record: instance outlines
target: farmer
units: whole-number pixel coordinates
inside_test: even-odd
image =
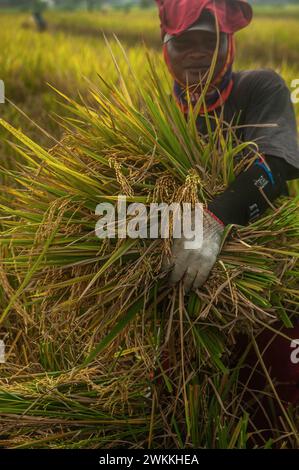
[[[33,0],[32,5],[32,17],[34,21],[36,27],[39,32],[44,32],[47,28],[47,23],[44,18],[43,15],[44,9],[45,11],[46,6],[45,2],[44,2],[40,0]]]
[[[288,195],[287,180],[299,178],[299,156],[295,115],[288,88],[279,74],[269,69],[252,70],[236,72],[232,70],[235,48],[234,33],[248,25],[252,18],[252,7],[244,0],[156,0],[159,10],[164,59],[174,80],[173,95],[182,112],[187,115],[188,111],[186,91],[188,85],[192,104],[196,103],[200,95],[200,85],[205,84],[217,43],[217,21],[219,30],[219,43],[216,63],[205,99],[209,115],[223,113],[224,122],[235,123],[238,117],[237,134],[241,142],[255,141],[258,147],[258,154],[255,159],[249,155],[252,162],[246,170],[240,173],[229,187],[207,204],[204,211],[202,248],[196,250],[184,248],[183,241],[175,238],[169,263],[170,274],[169,279],[171,285],[181,281],[186,291],[198,288],[206,281],[219,253],[222,233],[227,224],[247,225],[262,215],[273,201],[282,195]],[[299,403],[299,364],[290,362],[291,347],[290,342],[281,336],[276,336],[264,353],[264,361],[272,377],[283,383],[279,389],[281,398],[289,403]],[[289,329],[276,325],[285,335],[295,339],[299,338],[299,324]],[[263,351],[272,334],[268,331],[257,338],[259,349]],[[206,134],[206,121],[202,111],[197,120],[197,127],[200,133]],[[260,390],[266,382],[259,380]],[[209,124],[215,124],[212,118]]]

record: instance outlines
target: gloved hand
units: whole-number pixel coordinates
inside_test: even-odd
[[[171,270],[169,278],[169,284],[174,284],[182,280],[185,291],[186,293],[191,289],[197,289],[206,281],[212,268],[216,261],[220,248],[222,236],[224,229],[224,225],[216,216],[206,209],[203,209],[203,241],[201,247],[197,249],[186,249],[184,245],[186,238],[182,236],[182,238],[175,238],[173,241],[172,255],[170,259],[163,259],[163,270]],[[194,210],[192,214],[194,221]]]

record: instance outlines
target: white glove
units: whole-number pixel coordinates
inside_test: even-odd
[[[222,236],[224,229],[224,224],[218,219],[213,217],[209,211],[205,209],[203,211],[203,241],[201,247],[197,249],[187,249],[184,247],[185,237],[179,238],[175,238],[173,241],[172,255],[170,260],[164,258],[163,266],[163,270],[172,268],[169,279],[169,284],[174,284],[182,280],[185,291],[186,293],[191,289],[197,289],[206,281],[212,268],[216,261],[220,249]],[[194,210],[192,216],[194,221]]]

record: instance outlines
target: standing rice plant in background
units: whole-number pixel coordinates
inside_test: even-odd
[[[98,85],[91,86],[88,100],[76,102],[63,94],[65,108],[73,117],[61,119],[64,135],[59,144],[47,151],[2,118],[1,124],[12,136],[10,144],[20,160],[15,170],[2,169],[5,179],[17,182],[17,186],[7,184],[0,198],[2,232],[0,238],[1,260],[0,273],[1,333],[7,347],[7,362],[1,365],[0,401],[2,445],[6,447],[81,447],[181,448],[188,447],[245,448],[248,444],[251,415],[242,399],[238,375],[240,363],[233,366],[233,350],[237,333],[242,332],[252,338],[264,328],[271,328],[277,318],[288,327],[299,313],[298,262],[299,233],[298,196],[283,199],[276,209],[269,210],[264,217],[247,227],[231,226],[226,229],[221,253],[206,285],[186,297],[181,286],[168,287],[165,272],[161,272],[163,254],[169,253],[171,241],[160,239],[132,238],[98,239],[95,234],[96,206],[102,202],[117,203],[118,195],[125,195],[128,202],[142,202],[148,206],[151,202],[206,202],[225,188],[248,163],[248,159],[237,158],[247,153],[248,143],[238,142],[234,127],[217,116],[207,117],[207,135],[199,135],[196,122],[199,106],[191,110],[187,121],[169,94],[170,84],[156,72],[160,65],[155,57],[148,54],[148,82],[140,82],[129,62],[120,68],[118,56],[108,44],[118,76],[116,83],[101,75]],[[296,414],[283,411],[284,432],[273,431],[278,446],[297,447]],[[215,120],[216,130],[212,133],[209,119]],[[268,447],[273,444],[269,440],[258,445]]]

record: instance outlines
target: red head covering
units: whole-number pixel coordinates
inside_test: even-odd
[[[159,10],[161,32],[162,40],[165,34],[178,35],[187,29],[198,20],[203,10],[208,10],[214,14],[218,21],[219,29],[222,32],[231,34],[247,26],[251,22],[252,16],[252,8],[246,0],[156,0]]]
[[[159,10],[162,41],[166,33],[173,35],[178,35],[182,33],[198,20],[203,10],[211,12],[216,18],[220,32],[228,34],[228,49],[226,61],[222,71],[214,80],[210,87],[211,91],[216,87],[217,91],[213,91],[214,99],[211,95],[211,103],[207,106],[208,111],[213,110],[222,105],[227,99],[232,89],[233,84],[232,71],[232,66],[234,58],[234,41],[233,37],[234,33],[248,25],[251,21],[253,13],[250,4],[245,0],[156,0]],[[174,93],[178,103],[183,112],[187,112],[188,105],[187,105],[184,94],[186,90],[184,84],[179,83],[173,73],[168,55],[166,44],[163,47],[164,57],[170,72],[173,76],[175,80]],[[198,99],[199,93],[191,91],[191,102],[195,104]],[[178,87],[183,87],[183,95],[178,88]],[[200,112],[204,112],[203,108]]]

